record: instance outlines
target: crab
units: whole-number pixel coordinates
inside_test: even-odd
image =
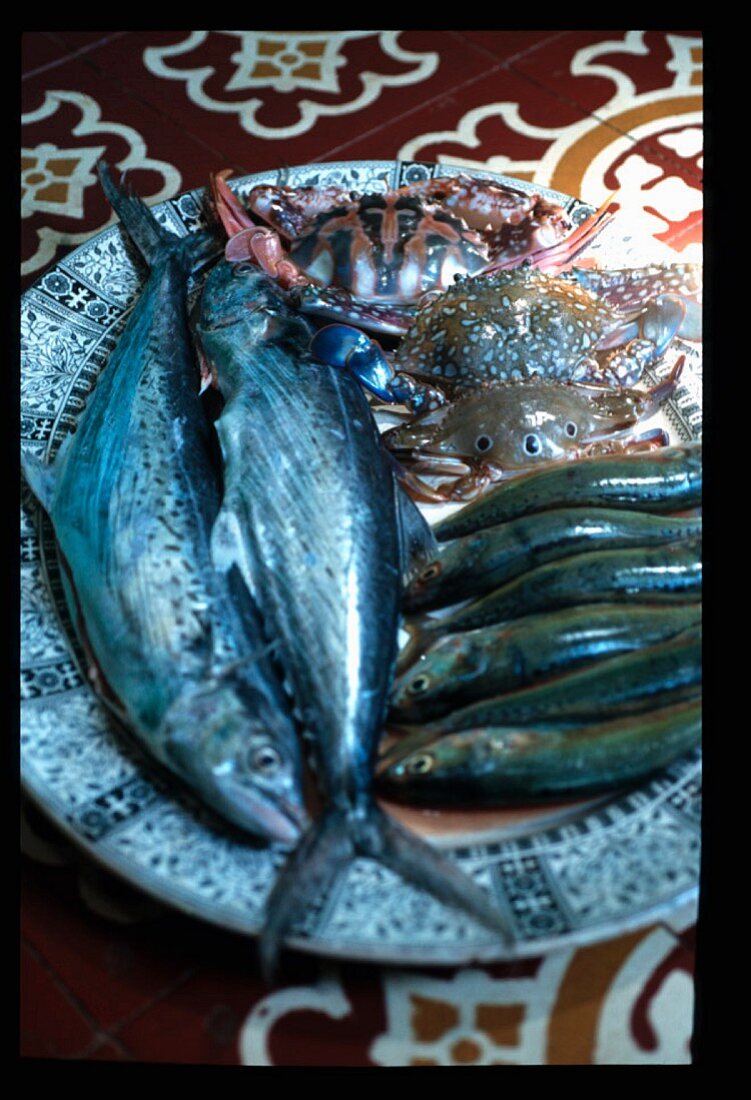
[[[481,276],[529,261],[542,269],[561,269],[595,238],[610,218],[611,197],[577,228],[562,207],[536,194],[465,176],[427,180],[379,193],[361,194],[337,187],[290,187],[263,185],[253,188],[246,199],[249,212],[226,183],[227,171],[211,176],[213,202],[229,238],[224,253],[230,262],[254,261],[292,292],[294,303],[306,313],[349,322],[381,334],[404,335],[414,318],[423,294],[445,291],[457,276]]]
[[[694,265],[658,265],[636,270],[602,271],[579,267],[557,275],[541,271],[525,261],[519,268],[498,271],[481,280],[457,275],[453,285],[442,293],[428,297],[394,353],[387,353],[377,341],[355,327],[343,324],[324,325],[315,335],[310,348],[315,356],[330,365],[350,370],[382,401],[405,404],[412,413],[436,407],[487,383],[526,379],[539,375],[547,378],[625,386],[637,385],[645,367],[659,362],[678,333],[688,340],[700,338],[699,269]]]
[[[381,438],[393,457],[402,483],[415,500],[442,503],[472,500],[494,482],[533,471],[539,464],[623,451],[654,449],[667,445],[668,437],[660,427],[635,436],[632,431],[636,424],[654,414],[662,402],[674,393],[686,359],[681,356],[665,379],[646,391],[608,385],[584,384],[534,376],[528,380],[486,383],[438,409],[427,410],[406,424],[386,430]],[[447,479],[434,486],[424,480],[420,475]]]

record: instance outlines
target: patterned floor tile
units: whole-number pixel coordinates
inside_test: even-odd
[[[245,172],[322,159],[346,135],[363,134],[380,127],[385,119],[401,115],[493,68],[495,61],[453,32],[439,31],[372,32],[346,31],[333,33],[288,32],[139,32],[128,35],[126,50],[121,42],[92,51],[86,58],[122,85],[223,155],[222,163],[240,164]]]
[[[498,171],[512,176],[531,178],[545,153],[560,132],[580,123],[586,118],[582,111],[552,94],[537,92],[530,98],[530,82],[507,70],[499,69],[445,95],[421,108],[383,126],[374,133],[352,139],[338,147],[337,155],[347,159],[357,159],[370,155],[393,157],[405,160],[433,161]]]
[[[669,89],[675,85],[678,68],[686,70],[686,90],[701,86],[701,37],[688,32],[640,31],[615,31],[608,33],[584,30],[567,32],[511,63],[515,71],[535,81],[556,94],[570,99],[587,112],[597,112],[611,100],[614,85],[637,96]]]
[[[204,146],[181,127],[170,123],[150,106],[122,92],[117,85],[80,61],[68,61],[24,81],[22,91],[22,275],[27,285],[51,263],[115,219],[96,179],[95,166],[100,157],[123,169],[132,168],[132,184],[150,205],[206,180],[218,161],[219,153]]]
[[[37,867],[24,863],[22,882],[22,924],[29,944],[75,996],[101,1027],[109,1030],[149,1005],[187,977],[192,969],[191,959],[172,943],[165,923],[164,939],[150,925],[123,927],[89,912],[77,895],[74,876],[66,869],[46,873],[55,875],[56,889],[50,890],[50,879]]]

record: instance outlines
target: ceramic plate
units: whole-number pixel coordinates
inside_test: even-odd
[[[700,857],[700,756],[696,751],[638,788],[598,800],[509,812],[443,813],[387,807],[436,844],[489,891],[506,916],[517,940],[512,950],[502,947],[490,932],[411,887],[371,860],[357,860],[315,911],[304,914],[289,945],[321,954],[386,962],[460,964],[542,954],[556,947],[606,939],[696,904]],[[23,485],[21,549],[22,673],[21,766],[24,789],[64,832],[109,869],[161,901],[220,926],[252,935],[260,930],[265,900],[285,856],[283,849],[256,845],[233,831],[156,767],[111,719],[90,688],[64,600],[51,523]],[[117,340],[148,273],[117,225],[100,233],[47,272],[23,297],[21,315],[22,381],[22,447],[48,460],[74,425]],[[454,174],[455,168],[402,162],[370,161],[312,165],[288,170],[291,185],[338,183],[357,190],[380,190],[430,176]],[[701,350],[677,341],[658,374],[666,374],[680,353],[687,356],[681,387],[657,418],[675,443],[701,437]],[[601,266],[632,266],[667,257],[629,234],[627,217],[618,216],[591,248]],[[203,225],[200,190],[156,206],[158,220],[181,236]],[[535,188],[563,204],[577,223],[592,210],[574,198]],[[258,182],[275,182],[272,172],[232,181],[242,195]],[[533,190],[528,183],[506,180],[519,188]]]

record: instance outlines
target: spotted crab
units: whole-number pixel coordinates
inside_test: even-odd
[[[592,241],[608,221],[610,201],[576,228],[563,208],[540,195],[463,176],[422,181],[382,193],[362,194],[336,187],[257,186],[247,195],[247,210],[226,183],[227,171],[211,176],[213,203],[228,235],[225,257],[232,262],[254,261],[292,292],[295,302],[304,312],[354,323],[375,332],[401,335],[409,328],[424,293],[447,290],[456,276],[480,276],[520,264],[525,259],[544,269],[560,269]]]
[[[529,472],[542,463],[629,450],[652,449],[667,445],[667,436],[659,427],[636,437],[631,432],[635,425],[655,413],[661,403],[675,391],[686,357],[680,356],[667,378],[645,391],[607,385],[556,380],[535,375],[524,380],[485,383],[448,404],[426,411],[403,425],[384,431],[382,438],[398,465],[401,481],[415,499],[430,502],[466,501],[478,496],[490,483]],[[436,486],[424,481],[419,475],[449,478]]]
[[[383,401],[405,404],[413,413],[437,406],[487,383],[527,379],[538,375],[548,378],[631,386],[637,384],[645,367],[660,361],[678,332],[686,339],[700,338],[699,273],[695,265],[658,265],[636,270],[604,271],[580,267],[558,275],[544,272],[525,262],[515,269],[499,271],[480,280],[458,275],[450,288],[426,299],[393,355],[386,352],[376,340],[350,325],[334,324],[322,327],[313,338],[312,351],[321,361],[350,370]]]

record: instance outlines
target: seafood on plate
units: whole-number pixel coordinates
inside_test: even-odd
[[[424,616],[407,619],[404,624],[411,637],[399,656],[399,669],[407,668],[438,636],[472,630],[541,612],[587,604],[622,602],[632,604],[675,604],[701,600],[702,582],[702,546],[700,537],[691,537],[661,546],[641,546],[583,552],[546,563],[523,573],[494,590],[439,617]]]
[[[282,869],[268,900],[260,947],[264,966],[270,974],[282,944],[357,856],[375,859],[417,886],[504,936],[507,923],[483,889],[433,847],[399,825],[377,806],[371,787],[396,659],[401,581],[400,490],[363,390],[350,376],[314,361],[309,355],[306,322],[290,310],[278,285],[253,264],[221,261],[205,282],[197,331],[225,401],[217,426],[225,462],[225,494],[213,537],[214,562],[221,571],[238,567],[252,590],[287,683],[309,748],[323,809]]]
[[[484,697],[427,722],[400,728],[404,735],[399,742],[399,751],[418,746],[439,735],[482,726],[533,725],[537,723],[570,725],[606,719],[696,697],[701,694],[702,672],[702,645],[701,626],[694,624],[674,636],[586,664],[511,690]]]
[[[646,779],[701,744],[701,698],[695,698],[640,712],[568,727],[482,725],[428,739],[416,748],[399,746],[379,763],[378,788],[387,798],[434,806],[497,807],[515,803],[599,794]]]
[[[561,268],[590,243],[608,221],[610,200],[577,228],[561,206],[535,194],[491,181],[459,176],[414,183],[394,190],[364,194],[337,187],[288,187],[259,184],[246,196],[247,209],[226,183],[227,171],[213,175],[211,183],[216,208],[229,237],[225,255],[231,261],[253,260],[295,294],[295,302],[305,312],[359,324],[369,329],[399,335],[407,330],[420,298],[427,292],[446,290],[456,275],[478,276],[526,260],[540,266]]]
[[[187,321],[188,276],[217,256],[218,240],[205,232],[179,238],[162,228],[140,200],[117,187],[104,163],[98,170],[106,195],[150,267],[149,279],[73,433],[66,437],[51,465],[25,454],[21,462],[30,485],[51,517],[69,586],[72,614],[94,663],[90,674],[115,712],[149,752],[225,818],[257,838],[289,844],[299,837],[309,821],[302,793],[302,755],[281,682],[273,666],[257,610],[238,569],[223,573],[212,566],[210,536],[222,500],[215,439],[199,398],[198,373]]]

